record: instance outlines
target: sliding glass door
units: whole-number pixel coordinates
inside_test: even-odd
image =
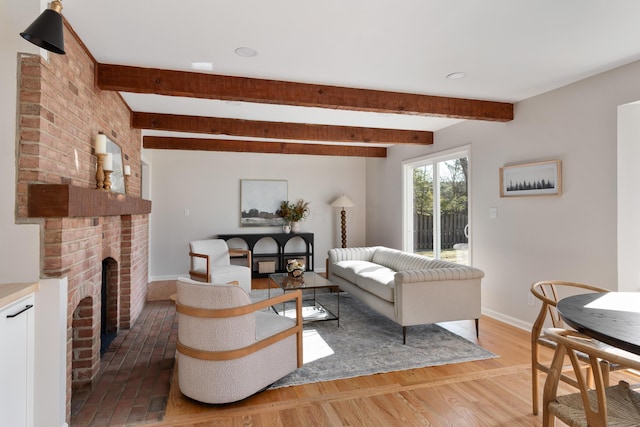
[[[404,250],[434,258],[447,260],[466,265],[470,265],[469,246],[469,162],[468,149],[467,148],[404,162]]]

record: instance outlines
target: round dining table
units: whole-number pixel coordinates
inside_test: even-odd
[[[562,318],[569,326],[586,335],[615,347],[640,355],[640,292],[609,292],[605,293],[589,293],[572,296],[561,299],[557,305],[557,310]]]

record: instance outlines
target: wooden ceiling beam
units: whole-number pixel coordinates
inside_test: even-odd
[[[103,90],[158,94],[162,95],[286,105],[384,113],[409,114],[460,119],[506,122],[514,119],[514,107],[512,103],[403,93],[281,81],[190,72],[105,64],[97,64],[95,70],[96,85]]]
[[[210,117],[178,115],[140,112],[133,112],[131,122],[133,128],[142,129],[238,136],[243,137],[254,137],[274,139],[289,139],[307,141],[324,141],[348,143],[412,144],[433,144],[433,133],[429,131],[421,131],[369,128],[312,124],[258,121]]]
[[[147,149],[164,149],[233,152],[285,154],[295,154],[340,156],[385,158],[388,150],[384,147],[370,147],[299,143],[291,143],[275,141],[266,142],[262,141],[232,140],[153,136],[144,136],[143,141],[143,147]]]

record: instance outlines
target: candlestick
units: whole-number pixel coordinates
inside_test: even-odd
[[[96,171],[96,189],[103,189],[104,182],[105,176],[103,166],[104,159],[107,155],[104,153],[96,153],[97,160]]]
[[[107,170],[104,171],[105,176],[104,185],[104,190],[107,191],[111,191],[111,185],[112,183],[110,178],[113,171]]]
[[[113,171],[113,157],[112,153],[107,153],[105,158],[103,167],[105,171]]]
[[[102,134],[98,134],[95,139],[95,146],[94,146],[96,155],[97,154],[101,154],[106,153],[106,135]]]

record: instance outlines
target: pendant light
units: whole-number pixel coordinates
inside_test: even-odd
[[[63,24],[61,12],[62,8],[62,3],[58,0],[53,0],[50,4],[48,9],[44,10],[41,14],[25,31],[20,34],[24,39],[46,50],[59,54],[65,54],[64,48],[63,29]]]

